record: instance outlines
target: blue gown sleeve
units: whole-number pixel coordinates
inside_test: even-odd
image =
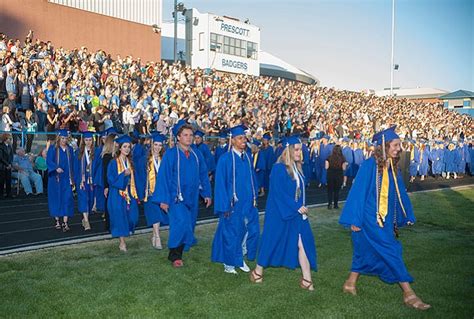
[[[165,152],[162,160],[160,166],[158,173],[158,183],[156,184],[155,193],[157,193],[156,200],[153,201],[159,203],[163,203],[169,205],[171,204],[171,191],[170,187],[172,182],[173,174],[173,156],[175,152],[171,151],[175,149],[170,149]]]
[[[279,214],[283,220],[290,220],[296,217],[301,216],[298,211],[302,205],[301,201],[295,202],[294,195],[294,187],[292,187],[293,182],[291,178],[288,174],[284,165],[274,165],[271,172],[270,177],[270,189],[269,193],[278,208]]]
[[[114,188],[121,190],[125,190],[129,182],[130,176],[126,176],[123,172],[119,174],[118,174],[116,161],[114,158],[109,164],[107,172],[107,180],[108,178],[109,187]]]
[[[403,211],[398,202],[396,206],[397,222],[397,226],[400,227],[406,226],[408,222],[415,223],[416,220],[414,214],[413,208],[405,187],[401,173],[399,169],[397,178],[398,186],[400,193],[401,200],[407,217],[404,216]]]
[[[142,200],[144,199],[145,195],[146,182],[147,178],[146,173],[148,163],[147,162],[147,156],[144,156],[139,159],[137,164],[135,167],[135,174],[137,193],[139,199]]]
[[[47,161],[48,174],[51,176],[57,174],[55,170],[59,167],[58,166],[56,162],[56,148],[53,146],[52,146],[48,148],[46,163]]]
[[[81,162],[79,158],[79,152],[76,152],[73,157],[74,166],[73,173],[75,183],[79,188],[82,179],[81,168]]]
[[[215,200],[214,205],[214,213],[217,215],[231,211],[231,198],[232,200],[231,188],[228,187],[230,175],[230,170],[226,156],[222,155],[219,160],[217,165],[215,177],[215,189],[214,196]]]
[[[197,155],[199,160],[199,172],[200,184],[202,188],[200,192],[201,197],[206,198],[211,198],[211,187],[209,179],[208,170],[208,168],[204,158],[201,152],[196,152]]]
[[[363,162],[360,167],[356,176],[341,214],[339,221],[340,224],[346,227],[353,225],[361,228],[363,223],[364,209],[368,195],[375,168],[375,159],[370,158]]]

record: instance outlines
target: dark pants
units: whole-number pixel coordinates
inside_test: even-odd
[[[12,182],[11,169],[5,169],[7,168],[0,170],[0,198],[3,197],[4,191],[4,186],[6,183],[6,195],[9,196],[11,195],[11,186]]]
[[[26,149],[26,153],[30,153],[31,151],[32,145],[34,138],[34,134],[27,134]]]
[[[333,173],[329,171],[328,172],[327,183],[328,181],[328,205],[332,205],[333,203],[336,208],[338,206],[339,192],[341,188],[343,180],[343,178],[342,169],[341,172]]]
[[[172,263],[173,262],[177,260],[181,260],[184,248],[184,244],[176,248],[170,248],[169,250],[168,261],[169,259]]]

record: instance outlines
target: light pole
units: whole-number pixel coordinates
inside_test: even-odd
[[[393,88],[394,68],[394,44],[395,16],[395,0],[392,0],[392,24],[391,43],[391,63],[390,70],[391,74],[390,87],[390,96],[393,96]]]
[[[178,34],[177,36],[178,22],[178,12],[182,12],[183,16],[185,14],[186,10],[183,3],[182,2],[178,3],[177,4],[177,0],[174,0],[173,14],[174,22],[174,63],[178,62],[177,61],[177,53],[178,55],[177,48],[177,40]]]

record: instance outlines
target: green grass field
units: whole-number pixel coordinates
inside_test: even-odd
[[[166,259],[167,251],[156,251],[151,247],[150,234],[134,236],[128,240],[128,253],[119,252],[117,239],[50,249],[0,258],[0,317],[28,318],[32,317],[53,318],[98,318],[102,317],[165,318],[175,317],[210,318],[345,318],[353,317],[378,318],[474,318],[474,188],[456,191],[450,190],[416,194],[411,196],[418,221],[415,226],[401,230],[405,261],[410,272],[415,277],[414,289],[422,299],[434,307],[424,313],[404,307],[400,288],[395,285],[388,285],[373,277],[361,277],[358,287],[358,296],[344,295],[341,289],[351,263],[351,245],[349,233],[337,224],[339,211],[329,211],[324,208],[313,209],[311,213],[318,254],[318,272],[313,274],[316,290],[310,293],[298,287],[300,270],[266,269],[264,283],[260,285],[250,284],[248,275],[241,272],[236,276],[225,274],[221,265],[210,263],[210,248],[216,224],[199,226],[196,233],[201,243],[184,256],[185,267],[174,270]],[[161,234],[166,243],[166,231]]]

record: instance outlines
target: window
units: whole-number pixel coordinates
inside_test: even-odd
[[[214,33],[210,33],[210,51],[218,52],[231,55],[257,60],[258,56],[257,44],[249,41],[244,40],[221,35]],[[204,43],[204,35],[201,42],[201,32],[199,37],[200,51],[201,49],[201,43]]]
[[[445,108],[449,107],[449,102],[448,101],[444,101],[444,107],[447,107]]]
[[[214,33],[210,33],[210,50],[213,51],[218,52],[222,52],[222,47],[223,37],[222,35],[218,35]]]
[[[471,101],[469,100],[464,100],[463,102],[463,106],[466,107],[470,107],[471,105]]]
[[[204,50],[204,32],[200,32],[199,35],[199,50],[202,51]]]

